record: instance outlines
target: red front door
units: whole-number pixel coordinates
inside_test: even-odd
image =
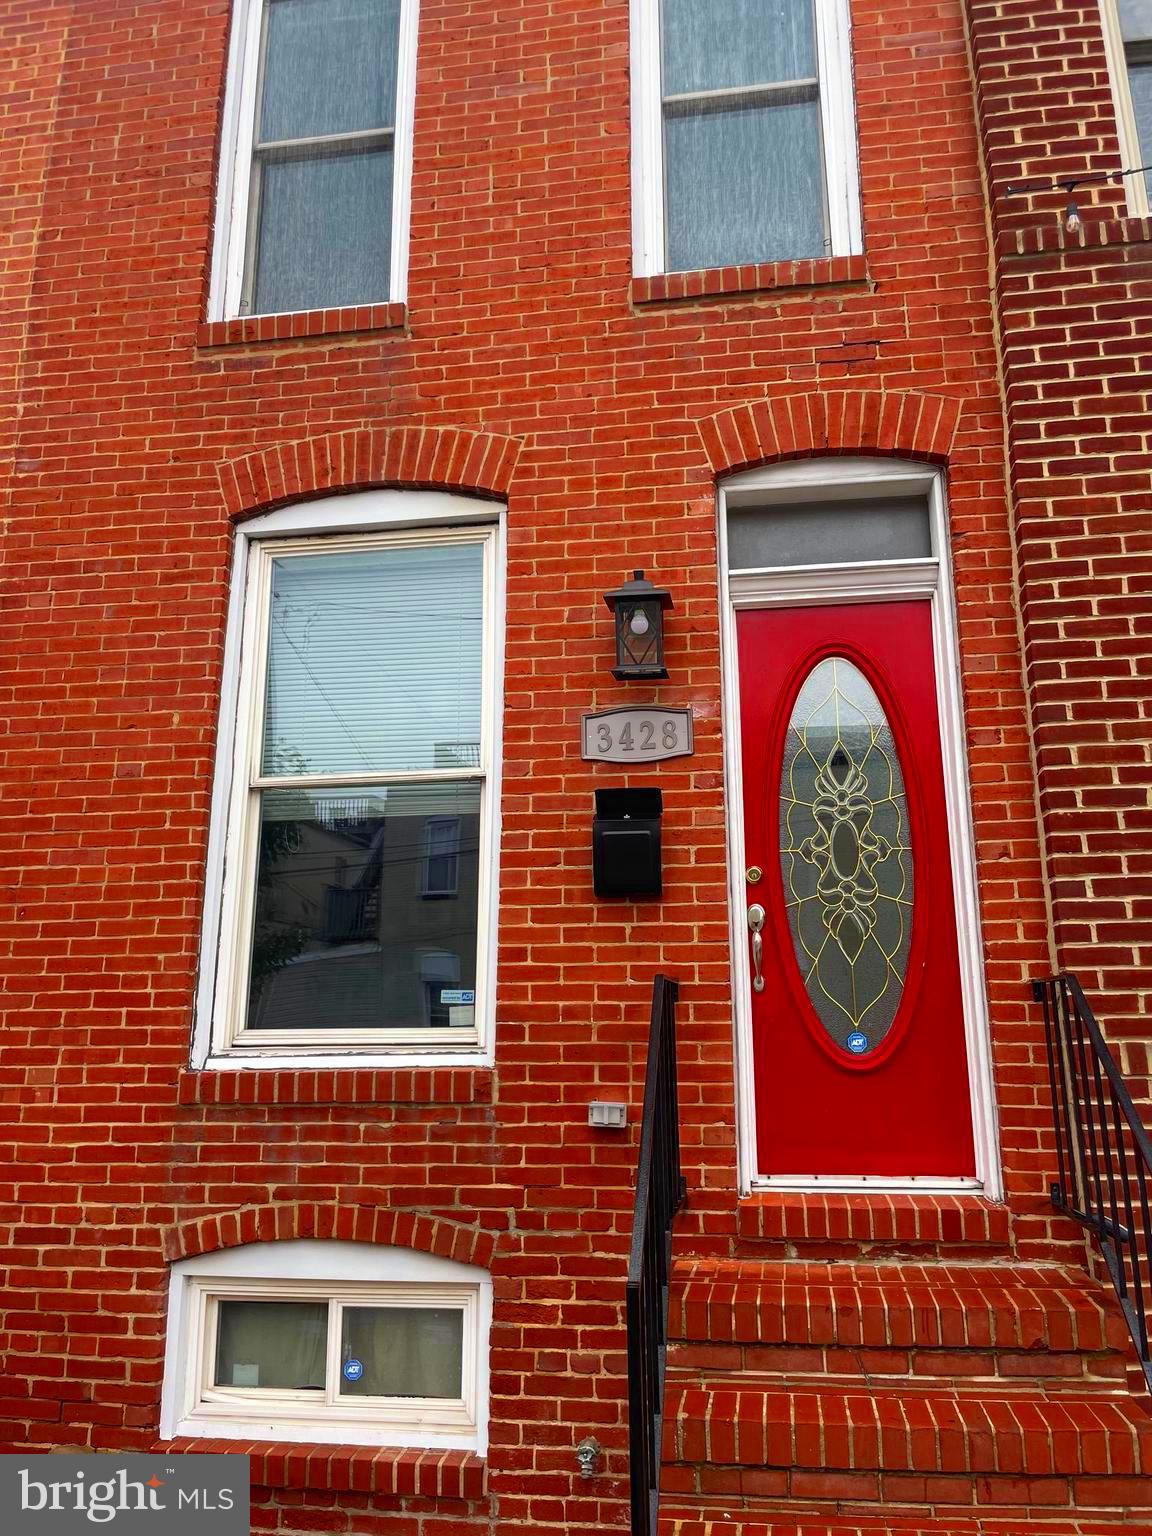
[[[759,1172],[764,1175],[971,1177],[975,1173],[971,1111],[929,602],[924,600],[741,611],[737,618],[739,654],[750,970],[761,950],[752,996]]]

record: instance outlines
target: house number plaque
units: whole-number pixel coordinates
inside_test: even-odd
[[[585,760],[631,763],[660,761],[693,753],[693,728],[691,711],[687,709],[652,707],[625,707],[596,713],[585,713],[582,718],[582,756]]]

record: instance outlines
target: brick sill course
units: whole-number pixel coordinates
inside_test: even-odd
[[[196,332],[196,344],[201,347],[211,347],[305,339],[321,336],[404,329],[408,321],[407,305],[402,303],[382,304],[246,317],[200,323]]]
[[[1001,257],[1010,258],[1071,253],[1082,250],[1097,250],[1152,243],[1152,218],[1123,217],[1109,220],[1087,219],[1078,233],[1068,233],[1061,220],[1028,227],[1001,231],[997,238],[997,250]]]
[[[353,1492],[382,1496],[406,1496],[473,1501],[484,1498],[486,1487],[486,1461],[472,1452],[430,1449],[410,1449],[200,1438],[180,1438],[153,1443],[151,1453],[245,1454],[251,1456],[250,1481],[252,1487]]]
[[[393,1104],[450,1104],[489,1103],[492,1096],[492,1070],[484,1068],[453,1067],[365,1068],[270,1069],[225,1071],[182,1071],[178,1081],[178,1101],[181,1106],[203,1105],[236,1106]]]
[[[846,257],[794,260],[660,274],[632,279],[630,293],[633,304],[640,306],[653,304],[722,298],[734,295],[770,292],[784,288],[805,288],[867,281],[867,262],[863,255]]]

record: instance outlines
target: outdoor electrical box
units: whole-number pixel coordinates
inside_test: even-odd
[[[661,838],[662,795],[659,788],[621,788],[595,790],[596,811],[593,826],[593,870],[595,895],[603,897],[653,898],[662,895]]]

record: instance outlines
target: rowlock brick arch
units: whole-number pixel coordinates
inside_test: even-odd
[[[224,500],[230,518],[246,517],[315,495],[385,486],[462,491],[496,498],[506,497],[521,445],[521,439],[453,428],[407,427],[384,429],[355,429],[276,445],[222,464],[219,471]]]
[[[962,402],[953,398],[915,392],[858,390],[783,395],[730,408],[697,423],[713,473],[722,475],[775,460],[831,454],[887,454],[938,463],[948,460],[958,423]]]
[[[250,1243],[308,1238],[353,1241],[412,1249],[464,1263],[489,1268],[496,1245],[496,1234],[425,1214],[372,1206],[329,1203],[274,1203],[248,1207],[232,1212],[196,1217],[168,1227],[163,1234],[164,1257],[171,1262]]]

